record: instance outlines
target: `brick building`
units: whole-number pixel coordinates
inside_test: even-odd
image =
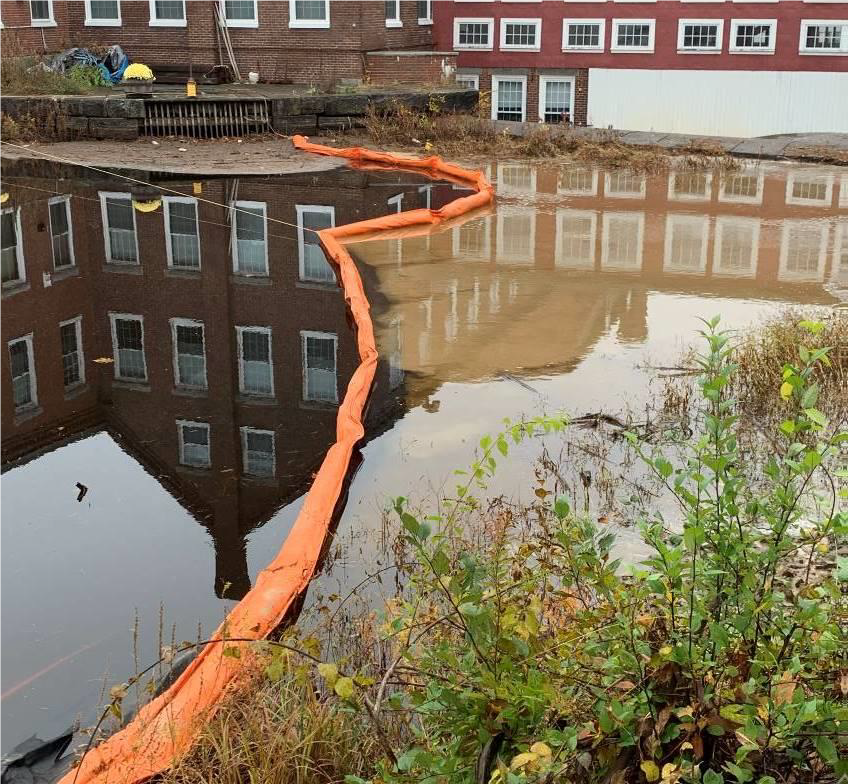
[[[224,21],[239,70],[245,79],[249,71],[257,71],[263,81],[305,83],[325,87],[340,79],[370,80],[379,83],[407,82],[439,83],[455,61],[453,52],[433,52],[433,0],[395,0],[384,3],[365,0],[2,0],[3,46],[9,51],[31,54],[56,52],[71,46],[107,46],[120,43],[131,59],[144,62],[155,68],[193,65],[196,76],[217,64],[230,62],[215,18],[218,13]]]
[[[401,198],[407,207],[423,206],[427,186],[412,185],[413,175],[368,173],[345,169],[315,181],[313,175],[166,183],[167,191],[106,178],[75,187],[56,176],[16,177],[4,170],[3,255],[2,451],[4,465],[25,461],[98,430],[105,430],[210,531],[216,550],[216,591],[235,599],[249,588],[244,537],[305,490],[335,435],[337,405],[358,362],[356,342],[334,274],[308,230],[390,213]],[[403,373],[393,354],[380,364],[369,410],[369,435],[400,414]],[[140,212],[153,198],[163,201],[154,212]]]
[[[577,124],[638,130],[749,136],[795,132],[840,132],[848,128],[848,102],[837,97],[848,95],[848,3],[810,0],[751,1],[645,0],[505,0],[497,2],[446,0],[437,3],[434,28],[435,46],[458,51],[458,81],[491,92],[491,112],[494,119],[559,122],[566,118]]]

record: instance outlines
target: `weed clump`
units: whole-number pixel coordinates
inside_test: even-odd
[[[65,74],[55,72],[47,68],[31,57],[3,57],[0,73],[0,88],[4,95],[71,95],[88,93],[99,87],[107,86],[98,68],[79,65],[72,68]]]

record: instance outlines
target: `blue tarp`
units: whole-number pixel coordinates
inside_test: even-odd
[[[47,66],[58,73],[63,73],[78,65],[98,67],[103,75],[104,79],[113,83],[121,81],[124,72],[130,62],[120,45],[113,45],[102,59],[97,57],[88,49],[76,47],[63,51],[55,56]]]

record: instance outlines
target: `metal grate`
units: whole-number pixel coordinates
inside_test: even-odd
[[[242,101],[148,101],[145,105],[144,134],[148,136],[180,136],[215,139],[226,137],[240,137],[254,133],[263,133],[270,129],[270,108],[266,101],[246,100]]]

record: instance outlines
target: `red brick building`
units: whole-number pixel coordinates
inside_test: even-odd
[[[437,3],[434,32],[436,47],[455,49],[458,53],[458,81],[490,91],[493,119],[558,122],[566,118],[577,124],[628,129],[748,136],[794,132],[845,131],[848,127],[848,93],[848,3],[808,0],[753,1],[641,0],[505,0],[501,2],[447,0]]]
[[[453,60],[452,53],[432,53],[433,0],[396,0],[385,3],[361,0],[2,0],[3,47],[26,54],[56,52],[71,46],[107,46],[119,43],[131,58],[154,66],[193,66],[197,75],[214,65],[230,63],[216,20],[218,14],[224,21],[240,73],[245,79],[249,71],[258,71],[261,81],[307,83],[325,87],[340,79],[368,80],[380,83],[404,82],[439,83]]]
[[[409,209],[426,204],[426,194],[407,173],[377,175],[346,169],[313,182],[313,175],[163,183],[166,192],[114,178],[75,187],[54,177],[14,177],[4,170],[3,270],[2,447],[4,465],[25,461],[93,432],[104,429],[210,531],[216,550],[216,590],[236,599],[250,587],[243,538],[306,489],[335,436],[337,405],[358,362],[356,343],[334,274],[308,230],[394,212],[398,196]],[[390,355],[380,365],[369,411],[369,434],[400,414],[403,374]],[[155,212],[139,211],[153,199],[162,199]]]

